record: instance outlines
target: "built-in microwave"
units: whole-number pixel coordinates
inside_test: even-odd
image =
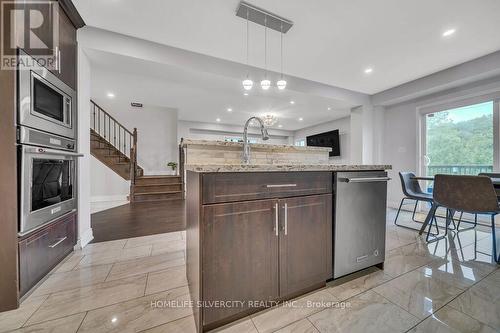
[[[19,230],[20,234],[25,234],[44,225],[61,216],[76,209],[77,208],[76,195],[76,172],[77,158],[82,155],[72,152],[59,150],[42,147],[38,147],[26,145],[19,145],[19,174],[21,175],[19,184],[20,204],[20,221]]]
[[[21,50],[19,52],[18,77],[18,125],[24,126],[46,132],[73,139],[76,139],[76,92],[63,82],[47,69],[41,66],[33,66],[35,60]]]

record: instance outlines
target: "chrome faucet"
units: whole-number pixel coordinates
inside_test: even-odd
[[[267,140],[269,139],[269,135],[262,120],[258,117],[253,117],[249,118],[246,122],[244,126],[243,139],[243,152],[242,159],[244,164],[249,164],[250,162],[250,145],[248,141],[248,127],[251,121],[255,119],[255,120],[259,121],[262,138],[263,140]]]

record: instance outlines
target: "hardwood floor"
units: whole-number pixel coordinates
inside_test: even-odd
[[[165,200],[167,201],[147,202],[139,202],[120,206],[92,214],[91,221],[94,237],[93,243],[128,238],[178,231],[185,230],[185,200]]]

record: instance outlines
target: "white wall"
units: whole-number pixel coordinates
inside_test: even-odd
[[[90,125],[90,97],[91,69],[89,60],[81,47],[78,47],[78,116],[78,151],[85,156],[78,159],[78,240],[77,247],[83,247],[89,243],[93,238],[92,230],[90,220],[90,198],[91,194],[90,183],[90,135],[89,131]]]
[[[305,139],[307,136],[321,133],[337,129],[339,129],[340,137],[340,150],[341,156],[335,157],[330,157],[330,161],[334,163],[345,164],[350,164],[350,150],[351,142],[350,144],[351,136],[350,138],[351,124],[350,126],[351,121],[350,117],[346,117],[340,119],[328,122],[318,125],[310,127],[295,131],[294,136],[294,141]]]
[[[181,138],[190,139],[217,140],[224,140],[224,137],[231,136],[242,136],[243,130],[243,126],[219,124],[185,121],[178,121],[178,142]],[[288,131],[276,129],[269,129],[268,132],[271,138],[264,143],[275,144],[293,144],[293,131]],[[260,130],[253,127],[248,129],[251,137],[260,138]]]
[[[120,201],[127,200],[130,190],[130,182],[124,179],[108,167],[94,157],[92,155],[90,167],[92,177],[91,180],[91,199],[92,203],[106,201]]]

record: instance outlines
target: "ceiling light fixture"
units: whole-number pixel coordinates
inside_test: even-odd
[[[242,82],[243,88],[246,90],[251,90],[253,86],[253,82],[249,77],[249,69],[248,71],[249,63],[249,19],[248,21],[249,13],[247,9],[246,18],[246,56],[247,74],[246,78]]]
[[[445,31],[444,31],[442,35],[444,37],[448,37],[452,35],[456,32],[456,29],[449,29]]]
[[[216,118],[216,122],[220,122],[222,120],[220,118]]]
[[[107,95],[107,97],[112,98],[116,97],[115,96],[115,94],[111,92],[108,92]]]
[[[275,125],[277,123],[278,119],[273,115],[266,115],[263,117],[261,117],[262,121],[263,121],[264,125],[269,127]]]
[[[249,95],[248,92],[244,92],[244,96],[248,96]]]
[[[227,108],[228,113],[229,112],[232,112],[234,110],[231,108]]]
[[[364,70],[365,74],[369,74],[373,72],[373,68],[367,68]]]
[[[300,121],[303,121],[303,118],[301,117],[297,119]]]
[[[278,127],[281,128],[284,126],[281,124],[279,124]]]
[[[265,69],[265,73],[264,78],[261,82],[261,87],[263,90],[267,90],[270,88],[271,84],[270,80],[267,79],[267,15],[264,20],[265,24],[264,33],[265,31],[264,46],[264,51]]]
[[[292,104],[295,104],[295,101],[291,100],[290,103],[290,104],[294,105]]]
[[[331,107],[328,107],[327,110],[330,111],[331,109]]]
[[[286,87],[287,82],[283,78],[283,23],[281,23],[280,30],[280,54],[281,72],[281,76],[279,81],[277,81],[277,86],[279,90],[284,90]]]

